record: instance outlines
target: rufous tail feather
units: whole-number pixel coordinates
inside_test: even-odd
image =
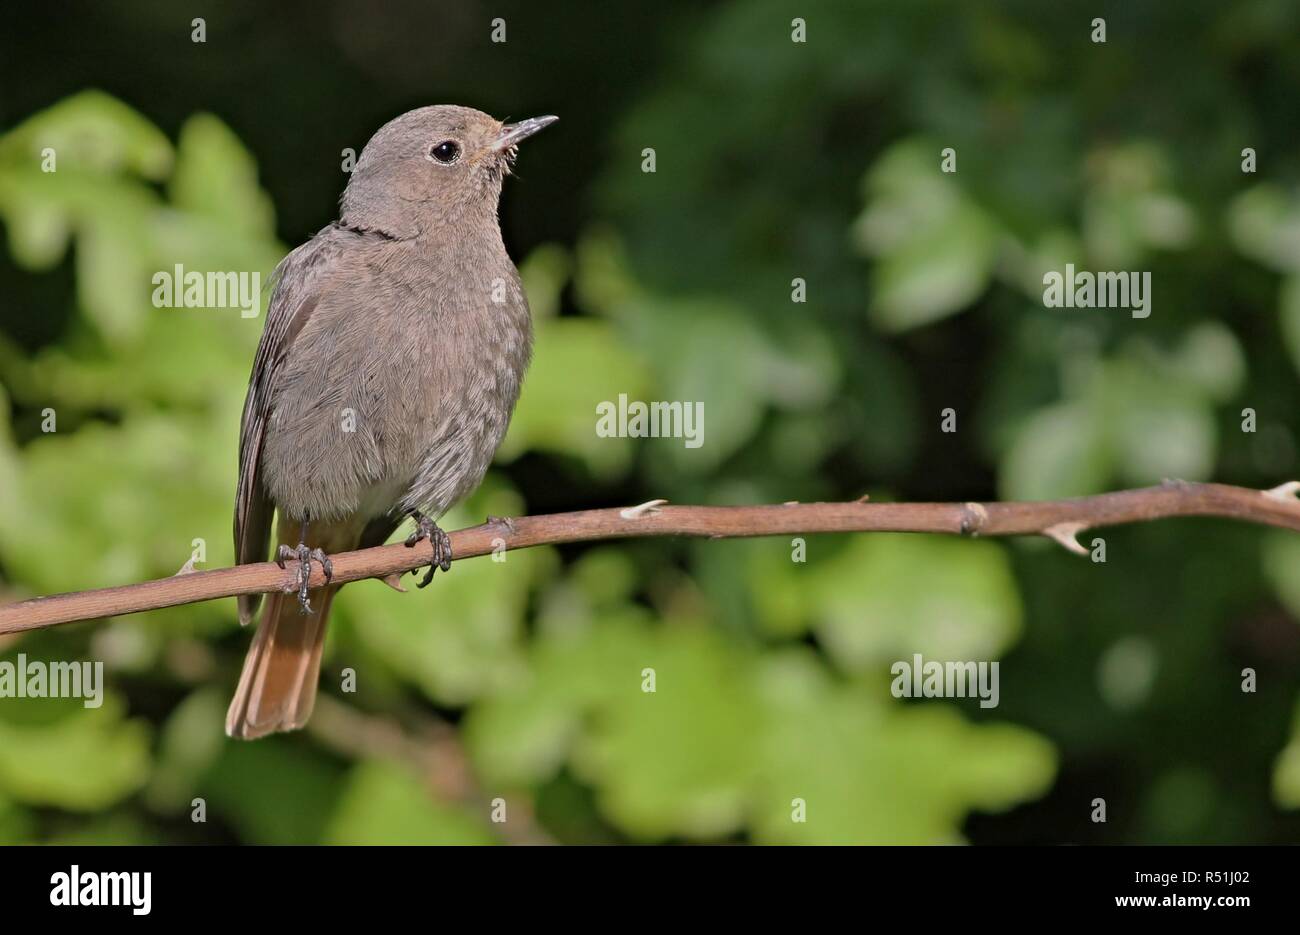
[[[232,737],[250,739],[303,727],[311,714],[315,700],[328,613],[337,585],[310,591],[312,614],[302,614],[296,594],[269,594],[256,634],[245,660],[239,684],[227,713],[226,732]]]

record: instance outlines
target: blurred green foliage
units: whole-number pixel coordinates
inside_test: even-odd
[[[1268,487],[1295,475],[1300,324],[1300,158],[1288,109],[1297,50],[1295,9],[1271,1],[1173,12],[1150,6],[879,4],[745,0],[707,11],[664,9],[673,35],[656,54],[654,80],[626,92],[572,236],[515,250],[538,325],[537,353],[511,430],[485,486],[446,521],[645,501],[734,503],[847,498],[958,499],[1064,497],[1180,476]],[[393,843],[748,841],[766,843],[1295,841],[1299,800],[1300,538],[1217,522],[1185,521],[1106,531],[1107,563],[1095,565],[1038,542],[977,542],[908,536],[807,536],[805,563],[788,540],[623,543],[533,550],[459,563],[428,590],[403,595],[367,581],[340,592],[326,656],[321,705],[305,734],[237,745],[220,728],[247,639],[226,600],[27,635],[0,645],[4,658],[104,659],[110,680],[105,705],[0,700],[0,840]],[[261,322],[228,309],[154,309],[149,279],[156,270],[269,270],[305,232],[278,230],[255,154],[219,116],[194,112],[170,136],[127,102],[86,90],[29,115],[0,136],[0,214],[15,283],[0,318],[0,594],[5,600],[170,575],[202,544],[200,568],[228,566],[238,415]],[[914,653],[937,659],[1001,659],[1001,707],[891,698],[889,665]],[[1043,308],[1042,274],[1063,267],[1152,270],[1153,314]],[[706,444],[597,437],[596,404],[619,397],[704,402]],[[40,282],[63,275],[75,286],[51,327]],[[505,198],[508,221],[515,188],[553,171],[529,149]],[[1109,16],[1107,44],[1088,41],[1093,15]],[[806,18],[808,43],[790,42],[791,16]],[[1258,149],[1259,173],[1240,172],[1244,146]],[[1088,820],[1096,796],[1109,801],[1108,824]],[[337,691],[343,669],[356,670],[357,693]],[[1242,668],[1258,670],[1258,691],[1241,692]],[[944,148],[956,150],[957,172],[939,172]],[[641,172],[643,148],[656,148],[656,172]],[[57,152],[57,172],[40,171],[45,148]],[[959,431],[939,431],[950,406]]]

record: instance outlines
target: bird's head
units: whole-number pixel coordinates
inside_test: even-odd
[[[340,203],[343,222],[405,238],[472,222],[486,215],[495,216],[502,183],[515,158],[518,143],[558,120],[555,116],[544,116],[507,124],[472,108],[441,104],[410,111],[386,123],[371,137],[355,166]]]

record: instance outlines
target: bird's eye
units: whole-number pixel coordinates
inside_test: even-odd
[[[430,153],[431,157],[441,164],[450,164],[456,161],[460,154],[460,147],[455,141],[448,140],[437,144],[431,148]]]

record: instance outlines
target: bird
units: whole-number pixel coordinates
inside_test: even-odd
[[[330,554],[382,544],[408,516],[416,523],[407,547],[427,541],[433,554],[421,587],[452,562],[451,542],[436,520],[479,485],[508,427],[533,350],[531,315],[520,277],[504,246],[498,218],[499,197],[521,142],[559,119],[549,115],[507,124],[470,107],[435,104],[399,115],[375,132],[356,161],[340,200],[339,217],[285,257],[278,265],[241,417],[234,527],[236,563],[266,562],[274,519],[277,563],[296,561],[297,590],[268,596],[227,715],[227,735],[249,739],[304,727],[315,703],[327,617],[336,591]],[[239,623],[252,622],[262,595],[238,596]],[[309,589],[313,561],[321,566],[325,585]]]

